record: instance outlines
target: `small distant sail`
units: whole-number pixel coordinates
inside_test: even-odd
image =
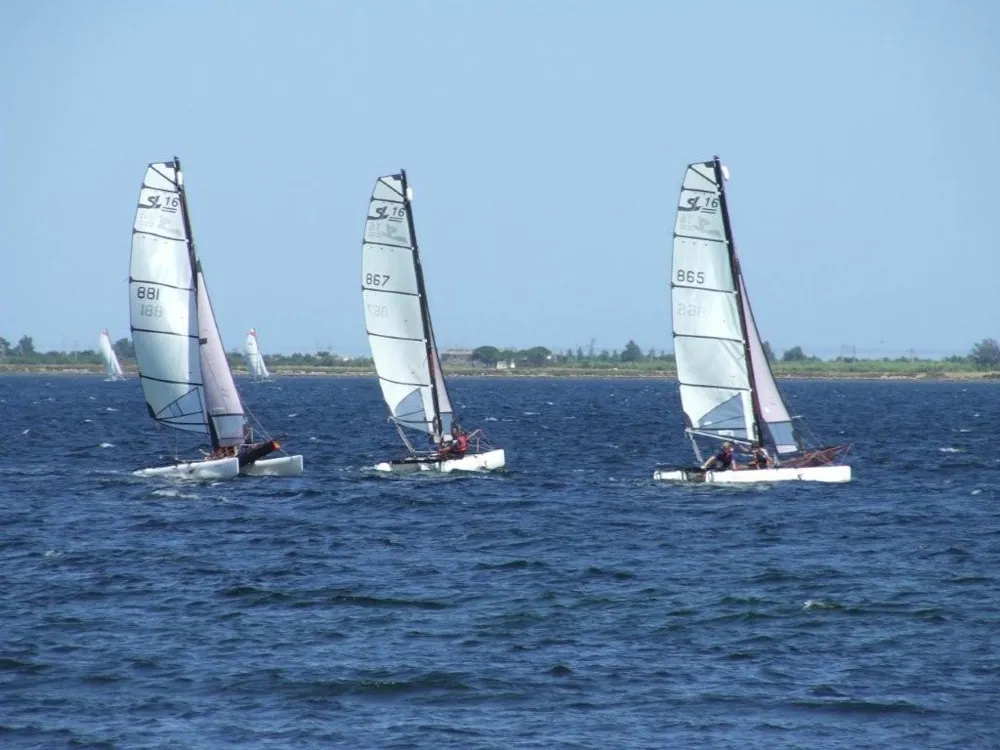
[[[124,380],[124,375],[118,359],[112,347],[107,329],[104,329],[100,335],[99,348],[100,353],[107,376],[107,380],[112,381]]]
[[[248,333],[245,342],[244,354],[247,367],[253,382],[261,382],[269,379],[269,373],[260,350],[257,338],[256,330],[252,328]]]

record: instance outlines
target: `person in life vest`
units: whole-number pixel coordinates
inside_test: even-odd
[[[463,457],[468,448],[469,440],[467,433],[456,423],[452,427],[451,433],[452,439],[442,450],[442,454],[452,458]]]
[[[761,469],[772,468],[773,462],[766,449],[756,441],[751,444],[751,457],[748,468],[753,469]]]
[[[732,443],[728,442],[724,442],[721,447],[719,452],[711,457],[702,464],[701,469],[706,471],[711,470],[731,470],[735,468],[734,457],[734,451]]]

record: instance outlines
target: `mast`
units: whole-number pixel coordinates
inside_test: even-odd
[[[409,191],[405,169],[400,169],[400,176],[409,233],[413,251],[417,289],[420,299],[421,318],[424,337],[425,350],[429,366],[430,380],[430,385],[434,415],[432,426],[438,439],[434,442],[440,443],[442,436],[439,398],[438,393],[436,375],[434,368],[439,366],[435,361],[433,354],[433,336],[431,328],[429,310],[413,217]]]
[[[186,197],[186,193],[183,183],[183,174],[179,158],[175,155],[173,159],[176,179],[180,201],[183,225],[186,237],[192,280],[192,288],[197,302],[198,280],[200,265],[197,257]],[[216,428],[210,416],[206,413],[206,419],[213,450],[220,448],[220,444]],[[202,340],[199,336],[199,370],[201,370],[200,357]],[[202,371],[202,381],[204,381],[204,375]],[[197,303],[195,307],[197,313]]]
[[[713,162],[715,179],[719,188],[720,202],[724,229],[727,241],[730,265],[733,280],[742,337],[750,391],[753,420],[753,431],[752,440],[762,444],[762,433],[761,426],[764,422],[760,409],[750,349],[749,337],[742,296],[741,272],[738,260],[736,256],[735,247],[730,221],[726,196],[724,175],[719,157],[714,155]]]

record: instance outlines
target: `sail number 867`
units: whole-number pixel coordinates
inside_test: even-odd
[[[675,275],[675,279],[677,283],[700,284],[704,284],[705,280],[705,275],[703,271],[698,271],[678,269]]]
[[[366,273],[364,282],[367,287],[382,287],[388,284],[390,276],[388,274]]]

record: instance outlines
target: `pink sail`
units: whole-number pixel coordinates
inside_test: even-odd
[[[224,350],[199,262],[197,274],[197,298],[202,372],[208,416],[218,446],[237,446],[243,443],[245,416]]]

